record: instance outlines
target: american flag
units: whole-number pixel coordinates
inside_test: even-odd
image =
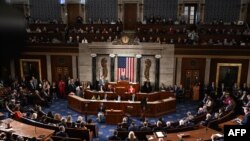
[[[118,57],[118,61],[117,76],[117,80],[121,80],[121,76],[124,75],[125,75],[125,79],[131,81],[129,82],[134,82],[135,78],[135,69],[134,71],[135,58],[133,57]]]

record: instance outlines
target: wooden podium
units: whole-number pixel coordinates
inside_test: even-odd
[[[115,92],[119,94],[123,94],[128,91],[128,90],[131,84],[135,89],[135,92],[138,93],[140,88],[140,87],[139,83],[131,83],[128,81],[127,81],[121,80],[123,81],[113,82],[108,82],[106,85],[107,88],[107,85],[111,85],[114,89],[115,87]]]
[[[117,124],[123,121],[122,120],[124,113],[123,115],[123,110],[116,110],[110,109],[105,111],[107,112],[105,113],[106,117],[106,123],[109,124]]]

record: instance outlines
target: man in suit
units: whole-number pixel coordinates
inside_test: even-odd
[[[242,121],[241,120],[241,125],[250,125],[250,108],[248,107],[244,107],[244,111],[245,115]]]
[[[153,92],[152,91],[152,87],[150,82],[149,81],[145,81],[141,91],[147,93]]]
[[[38,84],[38,80],[33,76],[32,77],[32,81],[35,91],[37,88]]]
[[[68,137],[68,135],[65,131],[65,128],[62,124],[59,128],[59,130],[56,134],[56,136],[64,137]]]
[[[144,122],[142,128],[141,126],[140,131],[152,131],[152,130],[149,126],[148,128],[148,123],[146,122]]]

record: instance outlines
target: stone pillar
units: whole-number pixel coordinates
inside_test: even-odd
[[[159,81],[160,77],[160,61],[161,55],[155,55],[156,60],[155,58],[155,65],[156,63],[155,68],[155,91],[158,91],[159,89],[159,83],[160,79]]]
[[[204,83],[206,85],[209,85],[209,80],[210,72],[211,58],[206,58],[205,74]]]
[[[76,58],[78,58],[76,56],[72,56],[72,72],[73,76],[71,77],[75,78],[73,79],[78,78],[77,71],[77,66],[76,62],[77,62]]]
[[[81,4],[80,13],[80,15],[83,19],[83,23],[86,23],[86,8],[85,4]]]
[[[142,0],[140,4],[139,5],[140,11],[139,15],[140,13],[140,19],[138,20],[143,21],[144,13],[144,1]]]
[[[118,6],[117,4],[118,8],[117,6],[118,11],[117,9],[118,14],[118,18],[123,22],[124,22],[123,19],[123,9],[124,3],[123,5],[122,0],[118,0]]]
[[[247,12],[248,7],[249,9],[248,4],[248,0],[241,0],[241,1],[240,9],[239,20],[244,21],[246,20]]]
[[[64,24],[67,24],[68,22],[68,17],[67,19],[68,15],[67,10],[67,5],[63,4],[61,4],[61,17]]]
[[[46,59],[47,71],[47,80],[51,82],[52,82],[52,78],[51,69],[51,56],[50,55],[46,55]]]
[[[177,60],[176,67],[176,75],[175,73],[176,77],[176,81],[175,84],[180,84],[181,82],[181,76],[182,72],[181,74],[182,70],[182,59],[183,58],[179,57],[175,59]]]
[[[95,84],[96,82],[96,56],[98,55],[94,54],[91,54],[92,60],[92,84]]]
[[[115,54],[111,54],[109,55],[110,57],[110,81],[113,82],[114,82],[115,78],[114,79],[115,75],[114,76],[115,68]]]
[[[141,72],[141,59],[142,55],[138,54],[137,53],[136,58],[137,58],[136,63],[137,61],[136,66],[136,82],[140,84],[141,84],[141,78],[140,80]]]

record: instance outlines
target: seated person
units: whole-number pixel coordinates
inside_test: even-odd
[[[130,131],[127,138],[126,137],[126,141],[138,141],[136,136],[135,135],[134,131]]]
[[[114,92],[114,86],[113,88],[111,84],[109,84],[106,90],[108,92]]]
[[[141,126],[140,131],[152,131],[152,130],[149,126],[148,128],[148,123],[146,122],[144,122],[142,128]]]
[[[161,121],[157,121],[156,125],[157,126],[153,128],[154,133],[155,132],[158,131],[162,131],[163,130],[162,126],[162,122]]]
[[[63,137],[68,137],[68,135],[65,131],[65,127],[61,125],[60,127],[59,125],[59,131],[54,135],[58,136]]]
[[[98,109],[97,120],[100,122],[104,122],[105,116],[104,118],[104,114],[106,110],[106,107],[102,104],[104,103],[101,103],[99,108]]]
[[[83,117],[82,116],[78,116],[77,121],[76,119],[75,125],[77,128],[81,128],[85,127],[86,128],[84,125],[86,124],[84,120],[83,122]]]
[[[241,125],[250,125],[250,108],[246,107],[244,107],[244,111],[245,115],[242,121],[241,120]]]
[[[211,139],[211,141],[224,141],[224,135],[216,134],[212,134]]]
[[[120,80],[126,80],[126,78],[125,71],[122,71],[120,76]]]
[[[135,89],[131,84],[128,90],[128,93],[133,94],[135,93]]]
[[[174,128],[170,121],[168,121],[167,120],[166,125],[163,129],[163,131],[167,132],[168,129]]]
[[[136,125],[133,121],[128,128],[128,131],[138,131],[138,126],[136,126]]]
[[[212,115],[209,113],[206,114],[206,119],[203,121],[201,121],[201,125],[205,126],[209,125],[208,124],[212,119]]]

